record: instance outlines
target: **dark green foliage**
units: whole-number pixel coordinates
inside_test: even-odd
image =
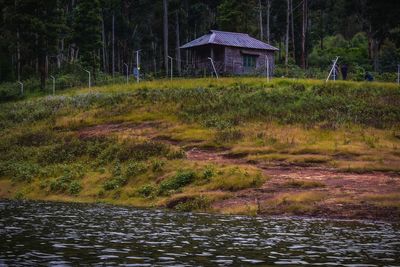
[[[206,126],[215,127],[216,124],[203,123],[213,121],[219,121],[218,125],[226,124],[220,128],[224,129],[247,120],[276,121],[283,123],[298,123],[309,125],[321,123],[333,126],[348,123],[353,123],[376,127],[390,127],[396,125],[400,119],[400,90],[392,88],[381,87],[368,84],[352,85],[340,83],[331,83],[313,86],[310,90],[305,90],[296,85],[294,89],[289,81],[288,87],[283,85],[272,90],[267,90],[260,88],[247,88],[239,89],[235,88],[213,89],[168,90],[149,92],[144,96],[143,91],[138,94],[146,98],[150,95],[161,102],[172,101],[179,103],[179,113],[183,120],[201,122]],[[223,139],[240,138],[240,133],[230,131],[218,133]]]
[[[153,142],[149,141],[151,142],[137,143],[126,142],[121,145],[117,157],[119,160],[124,161],[131,159],[140,161],[149,159],[150,157],[167,155],[168,151],[168,147],[165,144],[157,142]]]
[[[129,161],[127,165],[126,170],[125,172],[127,177],[134,177],[141,174],[146,172],[147,168],[147,167],[144,163],[133,161]]]
[[[203,211],[207,209],[210,205],[211,202],[207,197],[203,196],[199,196],[194,198],[183,201],[177,204],[174,208],[175,210],[184,212],[199,211]]]
[[[215,175],[214,170],[212,167],[207,167],[203,172],[203,179],[208,180],[206,181],[210,181],[211,178]]]
[[[161,160],[157,159],[154,159],[151,163],[151,167],[153,172],[158,172],[162,171],[163,167],[165,164],[165,162]]]
[[[119,188],[127,184],[127,178],[123,176],[118,176],[106,181],[103,185],[103,189],[107,191],[114,190]]]
[[[167,159],[171,160],[176,159],[181,159],[186,158],[186,152],[184,150],[180,149],[171,151],[166,155]]]
[[[296,92],[304,92],[306,89],[304,85],[300,83],[295,83],[291,85],[292,90]]]
[[[31,182],[39,173],[40,168],[37,164],[26,161],[27,162],[15,162],[17,163],[9,162],[3,162],[0,166],[0,174],[2,173],[10,177],[15,181],[26,182]]]
[[[16,145],[25,146],[39,146],[46,145],[53,141],[54,137],[53,139],[54,134],[49,130],[45,129],[39,129],[41,130],[28,131],[24,133],[21,135],[17,136],[16,141]]]
[[[38,161],[45,164],[53,163],[72,162],[77,158],[86,154],[86,144],[82,141],[78,139],[72,138],[74,139],[68,139],[62,140],[60,144],[55,145],[45,149],[38,157]]]
[[[112,175],[115,177],[121,176],[122,172],[122,168],[120,162],[118,161],[116,162],[115,162],[113,167],[112,170]]]
[[[141,187],[137,190],[138,195],[144,198],[152,198],[156,196],[157,192],[157,188],[154,186],[149,184]]]
[[[101,47],[101,9],[99,0],[80,0],[74,11],[73,39],[76,42],[80,49],[81,57],[81,61],[83,66],[91,68],[92,73],[94,73],[98,70],[99,66],[99,60],[97,52]]]
[[[192,171],[180,171],[173,177],[168,179],[161,182],[159,189],[159,193],[162,195],[167,194],[171,191],[177,190],[193,182],[196,176],[194,172]]]
[[[78,195],[79,193],[82,189],[82,187],[78,181],[75,180],[73,181],[69,184],[68,191],[68,193],[71,195]]]
[[[80,179],[84,176],[85,172],[83,167],[79,165],[76,165],[72,167],[66,167],[63,174],[59,178],[51,179],[49,183],[49,188],[50,192],[57,193],[64,193],[66,192],[71,195],[78,195],[82,188],[82,187],[78,179]],[[46,188],[47,184],[45,183],[41,183],[41,188]]]
[[[229,128],[228,129],[220,130],[216,132],[216,141],[219,142],[223,143],[228,142],[233,142],[238,141],[243,138],[243,134],[239,129]]]

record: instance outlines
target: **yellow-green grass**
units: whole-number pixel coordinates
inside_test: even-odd
[[[308,87],[312,86],[325,84],[325,80],[307,79],[274,78],[269,83],[264,77],[227,77],[219,79],[209,78],[190,78],[192,79],[180,78],[171,80],[167,79],[161,79],[149,81],[143,81],[139,83],[122,84],[118,84],[88,88],[73,88],[60,93],[71,95],[93,92],[105,92],[109,93],[142,89],[151,89],[155,88],[160,89],[190,89],[202,87],[218,87],[241,86],[272,87],[300,83]],[[341,85],[345,85],[352,88],[377,86],[395,89],[399,87],[394,83],[376,82],[372,83],[349,81],[336,81],[335,84]]]
[[[324,192],[318,191],[306,191],[308,192],[290,193],[285,193],[279,194],[271,199],[261,203],[261,208],[262,212],[267,213],[276,213],[278,212],[284,214],[284,213],[293,214],[302,214],[313,211],[315,208],[317,203],[322,201],[326,199],[328,195]]]
[[[400,208],[400,193],[390,193],[388,194],[366,194],[361,196],[362,200],[377,206],[382,207],[395,207]]]
[[[225,207],[215,208],[211,211],[215,212],[230,215],[241,215],[254,216],[259,214],[259,208],[257,204],[253,202],[252,203],[248,202],[250,203],[239,203]]]
[[[121,130],[110,132],[101,132],[102,136],[115,138],[116,146],[123,144],[124,139],[140,143],[155,139],[167,143],[171,151],[193,147],[226,148],[229,154],[243,156],[243,162],[248,160],[261,163],[314,164],[346,170],[371,171],[375,170],[400,172],[400,129],[396,125],[379,129],[372,126],[347,123],[327,127],[325,121],[310,124],[292,123],[284,123],[259,115],[256,120],[251,117],[240,118],[239,123],[224,127],[218,126],[208,126],[201,117],[185,116],[182,107],[185,103],[141,100],[128,96],[116,104],[101,103],[83,108],[66,107],[54,115],[33,120],[23,120],[19,123],[11,123],[0,130],[0,142],[1,148],[21,149],[25,158],[21,162],[33,160],[48,150],[44,149],[78,137],[80,133],[90,127],[108,124],[122,125]],[[16,181],[0,171],[0,197],[13,198],[11,197],[64,201],[101,202],[151,207],[164,205],[174,197],[206,195],[212,202],[227,197],[234,197],[234,191],[258,187],[269,180],[255,167],[235,167],[233,163],[225,165],[217,162],[211,167],[213,175],[204,180],[204,171],[210,167],[208,162],[198,162],[186,159],[171,159],[164,155],[158,155],[146,160],[148,170],[142,174],[129,178],[126,184],[114,190],[104,190],[103,186],[105,182],[113,178],[111,173],[113,162],[95,162],[97,155],[93,158],[86,156],[74,158],[73,162],[79,162],[87,168],[84,177],[78,179],[83,189],[76,195],[71,195],[66,192],[54,192],[41,188],[41,182],[59,177],[63,173],[58,173],[51,177],[33,177],[31,182]],[[99,87],[67,90],[59,93],[68,96],[79,96],[90,92],[107,93],[114,95],[123,92],[129,93],[140,89],[185,90],[202,88],[243,90],[247,88],[261,88],[260,94],[296,84],[302,84],[309,89],[314,86],[322,86],[325,82],[318,80],[275,79],[268,83],[264,78],[224,78],[220,79],[195,79],[159,80],[127,85],[121,84]],[[158,187],[163,180],[174,176],[179,169],[195,171],[197,177],[194,182],[181,188],[170,195],[159,195],[152,198],[146,198],[137,194],[138,189],[148,184]],[[306,210],[312,205],[311,196],[305,195],[297,195],[297,200],[291,196],[281,195],[269,204],[281,207],[284,203],[297,206],[292,209]],[[337,82],[338,85],[344,85],[350,88],[386,88],[398,90],[395,84],[375,83]],[[250,214],[254,212],[254,206],[241,204],[221,212]],[[154,159],[165,162],[161,171],[151,171],[151,163]],[[140,129],[141,123],[159,122],[144,129]],[[99,163],[105,172],[100,172],[90,165]],[[44,144],[22,144],[30,141],[37,143],[41,137]],[[10,157],[18,157],[19,151],[13,152],[9,150]],[[225,123],[224,113],[218,119]],[[132,127],[122,128],[129,123]],[[38,162],[44,166],[48,163]],[[234,131],[232,137],[229,131]],[[67,161],[66,165],[73,164]],[[218,98],[219,94],[212,96]]]

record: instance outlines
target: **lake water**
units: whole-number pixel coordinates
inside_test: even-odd
[[[50,266],[91,265],[160,266],[238,266],[259,265],[263,266],[280,265],[290,266],[305,265],[330,266],[400,266],[400,225],[379,222],[341,221],[294,218],[272,218],[179,213],[175,213],[159,210],[146,210],[97,204],[77,204],[30,202],[0,201],[0,266],[12,266],[21,265],[32,266],[43,265]]]

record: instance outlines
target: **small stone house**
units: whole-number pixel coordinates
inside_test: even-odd
[[[188,50],[189,58],[189,64],[197,70],[212,71],[212,66],[209,58],[213,59],[216,69],[219,74],[232,75],[255,74],[266,74],[267,69],[266,66],[269,65],[269,72],[271,76],[274,71],[274,52],[279,50],[278,49],[266,43],[251,37],[245,33],[228,32],[212,30],[207,34],[202,36],[180,47],[182,49]]]

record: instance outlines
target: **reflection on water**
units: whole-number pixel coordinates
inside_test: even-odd
[[[100,264],[138,266],[171,265],[178,266],[204,266],[289,265],[354,266],[393,266],[400,265],[400,226],[386,223],[316,220],[293,218],[269,218],[172,213],[158,210],[144,210],[132,208],[101,205],[0,201],[0,265],[21,265],[34,266],[39,264],[54,265],[91,265]]]

